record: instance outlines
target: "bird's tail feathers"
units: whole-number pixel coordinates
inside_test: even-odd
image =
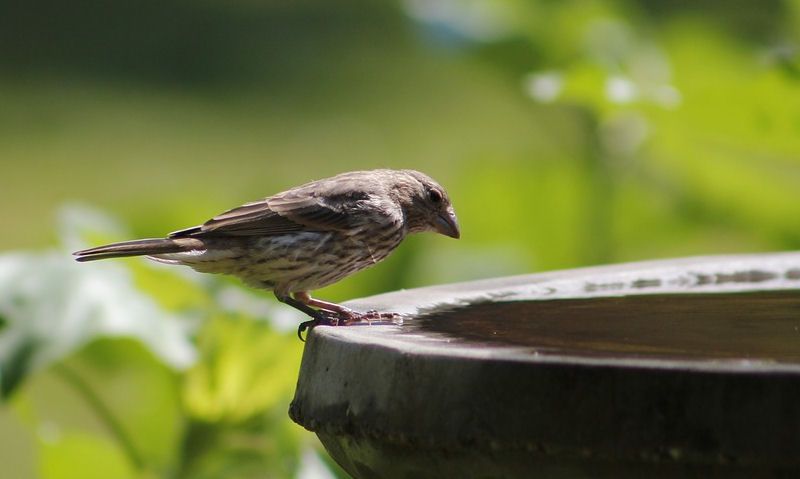
[[[120,242],[88,249],[79,251],[73,253],[77,261],[81,262],[112,258],[147,255],[157,255],[189,251],[203,248],[203,244],[201,240],[192,238],[187,238],[173,239],[168,238],[164,239],[145,239]]]

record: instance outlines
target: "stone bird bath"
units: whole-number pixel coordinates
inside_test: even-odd
[[[316,328],[309,336],[290,413],[293,420],[317,434],[332,457],[355,478],[401,478],[764,477],[800,477],[800,253],[689,258],[588,268],[400,291],[349,302],[351,308],[403,312],[403,324]]]

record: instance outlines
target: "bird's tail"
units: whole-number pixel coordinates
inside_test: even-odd
[[[145,239],[120,242],[88,249],[79,251],[73,253],[77,261],[82,262],[111,258],[148,255],[157,255],[189,251],[203,248],[203,244],[201,240],[193,238],[181,238],[175,239],[168,238],[164,239]]]

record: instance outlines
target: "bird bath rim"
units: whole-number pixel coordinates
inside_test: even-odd
[[[415,333],[406,326],[417,317],[494,301],[519,302],[660,296],[670,297],[769,292],[790,292],[800,290],[800,252],[708,256],[626,263],[499,278],[403,290],[349,301],[344,305],[357,310],[373,310],[398,312],[409,318],[406,325],[380,325],[315,328],[314,333],[334,341],[341,341],[392,349],[402,353],[481,359],[601,366],[671,369],[740,373],[750,371],[800,374],[800,362],[784,363],[760,359],[735,359],[699,360],[695,358],[589,357],[566,354],[531,355],[531,348],[508,345],[483,344],[479,347],[443,334]]]

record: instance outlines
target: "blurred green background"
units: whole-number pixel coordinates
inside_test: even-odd
[[[71,1],[0,2],[0,250],[0,387],[0,461],[3,477],[86,478],[343,477],[308,433],[291,423],[286,414],[303,349],[292,333],[299,316],[233,281],[162,268],[137,259],[77,266],[68,251],[103,241],[155,236],[198,223],[227,208],[309,181],[347,170],[383,167],[422,169],[448,188],[463,228],[459,242],[428,234],[411,238],[382,265],[319,292],[317,296],[335,301],[413,286],[611,262],[700,254],[799,249],[800,233],[800,1],[624,1],[480,0],[328,1]]]

